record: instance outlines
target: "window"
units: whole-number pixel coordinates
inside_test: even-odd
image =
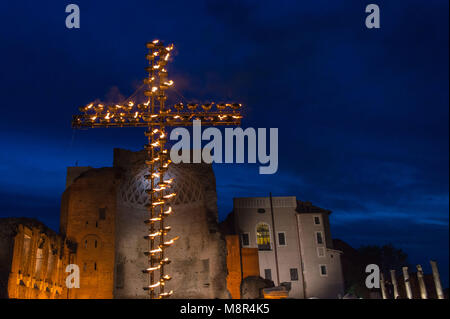
[[[96,272],[97,268],[97,265],[95,261],[94,265],[94,269]]]
[[[265,209],[263,208],[259,208],[257,211],[257,212],[263,214],[261,213],[265,213]]]
[[[249,246],[249,234],[247,233],[243,233],[241,236],[242,242],[242,246]]]
[[[101,220],[105,220],[106,218],[106,208],[102,207],[104,208],[99,208],[99,219]]]
[[[323,276],[327,276],[327,269],[326,265],[320,265],[320,275]]]
[[[264,272],[265,279],[272,280],[272,278],[271,269],[265,269]]]
[[[323,244],[323,239],[322,232],[316,232],[316,238],[317,244]]]
[[[286,237],[285,232],[278,232],[278,245],[281,246],[286,246]]]
[[[271,249],[270,244],[270,236],[269,225],[262,223],[258,225],[256,230],[257,232],[257,241],[258,249],[261,250],[269,250]]]
[[[88,241],[86,240],[85,240],[85,247],[86,249],[88,245]]]
[[[320,217],[318,216],[314,216],[314,224],[316,225],[320,225],[321,224]]]
[[[317,250],[318,257],[325,257],[325,251],[324,247],[318,247]]]
[[[298,272],[297,268],[291,268],[290,271],[290,275],[291,281],[298,281]]]
[[[95,248],[97,248],[97,240],[95,240],[94,245]]]

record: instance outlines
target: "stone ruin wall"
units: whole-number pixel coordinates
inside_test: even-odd
[[[148,187],[143,177],[146,173],[145,151],[136,152],[114,149],[114,167],[97,169],[76,167],[68,169],[67,188],[63,195],[61,213],[61,234],[78,243],[77,260],[81,273],[81,287],[71,298],[147,298],[142,286],[147,284],[147,276],[141,271],[149,266],[144,252],[147,248],[147,242],[144,238],[147,232],[144,220],[148,218],[148,213],[144,206],[149,196],[143,191]],[[167,284],[167,290],[174,290],[173,298],[230,298],[227,288],[226,244],[218,229],[218,217],[215,179],[211,164],[173,164],[167,174],[175,179],[175,190],[177,194],[172,205],[174,213],[166,221],[172,228],[167,238],[180,237],[167,251],[167,255],[172,261],[165,272],[174,278]]]
[[[167,249],[167,255],[172,261],[165,272],[174,278],[167,284],[167,291],[174,290],[173,298],[230,298],[226,286],[227,269],[226,264],[226,244],[218,229],[218,222],[217,199],[214,174],[211,165],[205,164],[173,164],[168,173],[168,177],[175,177],[175,191],[177,195],[172,205],[174,213],[166,221],[172,228],[167,238],[180,237],[173,246]],[[115,287],[114,294],[116,298],[145,298],[146,295],[142,288],[147,279],[141,270],[147,267],[147,258],[143,253],[147,248],[147,244],[143,237],[146,233],[146,227],[143,222],[147,217],[147,212],[144,206],[148,199],[145,190],[143,175],[147,174],[144,162],[145,152],[133,152],[116,149],[114,156],[114,167],[123,170],[124,174],[117,196],[116,235],[116,262]]]

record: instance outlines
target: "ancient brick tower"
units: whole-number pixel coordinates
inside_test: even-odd
[[[145,243],[142,239],[146,230],[142,223],[146,210],[144,206],[148,199],[145,182],[145,153],[114,149],[114,167],[95,169],[88,167],[76,167],[68,169],[66,190],[63,194],[61,216],[61,234],[78,243],[76,260],[81,272],[81,288],[72,290],[70,298],[146,298],[146,293],[141,289],[145,274],[141,272],[147,262],[143,253],[146,249]],[[168,256],[173,262],[167,268],[174,278],[168,284],[168,288],[174,290],[174,298],[227,298],[226,279],[227,274],[225,242],[218,231],[215,179],[211,165],[203,164],[179,164],[171,166],[167,174],[176,177],[175,190],[178,194],[173,204],[176,213],[169,221],[174,235],[183,238],[169,251]]]
[[[77,243],[75,264],[79,265],[80,273],[80,288],[69,289],[69,298],[83,299],[92,298],[113,298],[114,276],[115,232],[116,192],[120,176],[117,170],[113,168],[106,168],[96,169],[84,168],[82,175],[78,176],[82,171],[80,167],[72,170],[68,168],[67,187],[62,197],[60,228],[60,234]]]

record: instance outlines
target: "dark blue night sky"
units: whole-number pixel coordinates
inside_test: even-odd
[[[145,43],[156,38],[176,43],[177,54],[168,69],[179,91],[188,99],[238,101],[246,105],[243,127],[278,127],[280,140],[279,169],[276,175],[258,175],[258,165],[215,164],[220,219],[232,210],[232,197],[246,196],[293,195],[331,210],[332,234],[354,246],[391,243],[409,253],[411,264],[421,263],[429,271],[429,259],[435,258],[439,263],[444,286],[448,287],[449,249],[449,86],[448,1],[244,1],[207,1],[1,1],[0,8],[1,96],[0,217],[15,216],[36,217],[54,229],[58,229],[60,197],[64,189],[66,166],[111,166],[113,147],[140,150],[145,142],[141,129],[99,129],[73,132],[70,125],[71,115],[78,112],[78,107],[97,99],[113,99],[130,95],[145,76]],[[366,29],[365,24],[365,5],[376,2],[381,8],[381,29]],[[77,3],[81,10],[81,29],[65,29],[65,5]]]

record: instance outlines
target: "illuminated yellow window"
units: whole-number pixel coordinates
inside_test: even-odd
[[[257,234],[257,241],[258,249],[261,250],[269,250],[271,249],[270,244],[270,236],[269,225],[268,225],[264,223],[261,223],[257,225],[257,230],[256,228]]]

